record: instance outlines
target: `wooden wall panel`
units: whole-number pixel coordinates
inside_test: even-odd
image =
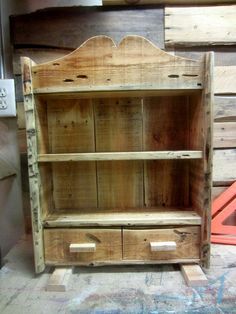
[[[198,46],[203,45],[207,46],[225,44],[236,44],[236,21],[235,17],[236,13],[236,5],[231,5],[227,6],[211,6],[207,7],[203,6],[189,7],[165,7],[165,42],[166,46]]]
[[[220,150],[216,149],[215,151],[214,149],[213,162],[213,184],[217,186],[229,185],[233,183],[236,179],[236,149],[226,149]]]
[[[214,128],[213,132],[214,132],[213,144],[214,148],[231,148],[236,147],[236,122],[217,122],[219,123],[214,123]]]
[[[112,37],[117,43],[126,35],[130,34],[135,35],[135,34],[143,36],[151,40],[161,48],[164,48],[163,8],[159,7],[151,8],[143,8],[141,11],[134,8],[102,7],[69,7],[67,8],[57,8],[41,10],[30,14],[16,16],[12,16],[10,20],[12,39],[13,46],[36,47],[51,47],[67,49],[74,49],[81,45],[86,40],[91,37],[98,35],[106,35]]]
[[[214,76],[214,90],[215,94],[236,94],[236,66],[217,66],[215,67]],[[236,22],[236,17],[235,20]]]
[[[236,97],[226,97],[216,96],[214,102],[214,119],[216,122],[235,121],[236,123]]]
[[[224,0],[226,1],[218,0],[102,0],[103,5],[140,5],[159,4],[174,4],[172,5],[180,4],[184,4],[188,5],[195,4],[206,4],[229,3],[233,3],[236,1],[232,0]]]

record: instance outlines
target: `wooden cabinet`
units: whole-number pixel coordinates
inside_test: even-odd
[[[211,109],[213,96],[212,85],[213,53],[206,53],[204,60],[196,61],[177,57],[164,52],[144,38],[137,36],[126,36],[118,46],[107,36],[98,36],[90,39],[69,55],[51,62],[38,65],[28,58],[22,58],[23,87],[27,127],[28,158],[36,272],[44,271],[45,265],[71,265],[141,263],[183,263],[191,261],[207,266],[209,262],[211,187],[212,137],[212,122]]]

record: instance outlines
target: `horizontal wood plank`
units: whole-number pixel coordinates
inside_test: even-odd
[[[41,10],[29,14],[14,16],[10,17],[10,23],[12,38],[12,42],[15,47],[53,47],[65,49],[74,49],[81,45],[86,40],[91,37],[99,35],[104,35],[111,36],[117,43],[127,34],[141,35],[147,38],[163,49],[164,45],[163,7],[149,8],[143,8],[141,11],[134,8],[123,8],[121,11],[117,6],[116,8],[92,7],[84,7],[79,6],[73,7],[54,8]]]
[[[172,5],[180,4],[184,4],[188,5],[195,4],[197,5],[202,4],[217,4],[217,3],[221,4],[222,2],[225,3],[234,3],[234,0],[224,0],[226,1],[218,0],[102,0],[103,5],[140,5],[159,4],[174,4]]]
[[[124,226],[131,225],[135,226],[158,225],[162,226],[167,225],[197,225],[201,224],[201,217],[193,211],[189,210],[168,210],[168,208],[164,211],[160,209],[155,211],[154,208],[151,212],[149,208],[142,209],[141,207],[138,212],[133,210],[133,212],[127,209],[125,212],[113,212],[103,211],[101,208],[97,211],[89,212],[89,210],[85,213],[78,214],[78,211],[62,211],[52,213],[45,219],[44,224],[47,227],[66,227],[91,226]]]
[[[213,147],[216,148],[231,148],[235,147],[236,149],[236,122],[216,122],[218,123],[214,123],[214,127],[213,134],[214,134],[213,141]]]
[[[165,52],[144,37],[138,36],[125,36],[119,44],[120,45],[116,45],[112,38],[105,36],[96,36],[88,40],[72,53],[62,58],[55,61],[33,66],[32,69],[34,93],[56,93],[71,92],[75,91],[80,92],[103,92],[124,91],[175,90],[182,89],[191,90],[203,88],[203,62],[186,59],[171,55]],[[28,90],[24,88],[26,95]],[[78,59],[81,60],[78,64]]]
[[[217,94],[236,94],[236,66],[216,66],[214,69],[214,93]]]
[[[213,159],[213,184],[216,186],[229,185],[233,183],[236,179],[236,148],[234,149],[218,149],[214,150]]]
[[[215,96],[214,105],[214,120],[217,122],[231,121],[235,121],[236,123],[236,97],[230,96],[232,97],[220,96]]]
[[[152,151],[130,152],[113,152],[79,153],[57,154],[42,154],[38,155],[38,162],[54,162],[77,161],[88,161],[111,160],[142,160],[175,159],[200,159],[203,155],[202,151],[191,151],[185,150],[187,151]]]
[[[207,6],[183,7],[165,7],[165,42],[166,46],[196,46],[203,45],[208,46],[213,45],[236,44],[236,22],[235,18],[236,10],[236,5],[229,5],[227,6],[214,6],[205,7]]]

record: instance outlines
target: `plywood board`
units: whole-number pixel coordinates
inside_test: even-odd
[[[235,18],[236,10],[236,5],[231,5],[227,6],[214,6],[176,7],[165,7],[165,46],[193,46],[206,45],[204,46],[227,44],[236,44],[236,22]]]

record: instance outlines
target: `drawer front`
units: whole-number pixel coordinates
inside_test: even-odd
[[[200,253],[199,254],[200,238],[200,227],[196,226],[191,227],[187,227],[160,229],[123,229],[123,260],[155,260],[188,259],[199,259]]]
[[[81,229],[76,228],[74,229],[44,229],[45,262],[47,264],[53,264],[62,265],[70,264],[87,265],[94,262],[118,261],[122,259],[122,250],[121,229],[95,229],[97,228]]]

